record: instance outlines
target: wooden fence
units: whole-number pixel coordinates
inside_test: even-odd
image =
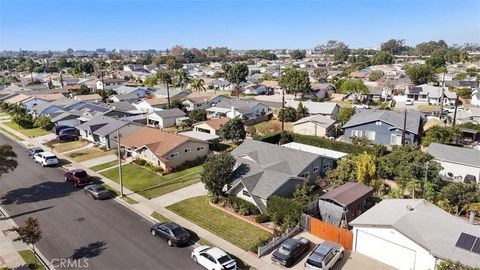
[[[306,224],[305,229],[312,234],[322,239],[336,243],[340,244],[346,249],[352,250],[353,240],[353,233],[347,230],[324,222],[320,220],[307,215],[302,215],[302,224]]]

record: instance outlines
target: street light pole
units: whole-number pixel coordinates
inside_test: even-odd
[[[120,136],[119,129],[117,129],[117,143],[118,161],[119,169],[118,174],[119,172],[120,191],[121,197],[123,197],[124,196],[123,187],[122,168],[121,155],[121,151]]]

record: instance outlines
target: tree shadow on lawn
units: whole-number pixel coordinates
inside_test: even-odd
[[[106,248],[106,242],[104,241],[97,241],[91,243],[86,246],[81,247],[75,250],[73,254],[70,257],[74,260],[76,260],[84,258],[92,258],[97,256],[101,254]]]
[[[24,188],[20,188],[13,190],[7,192],[1,199],[1,203],[5,205],[13,204],[17,204],[30,203],[53,199],[65,197],[78,190],[74,187],[68,183],[48,181],[28,187]]]

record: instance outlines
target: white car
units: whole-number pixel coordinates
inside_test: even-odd
[[[414,105],[413,100],[407,99],[405,103],[405,105],[409,106]]]
[[[449,113],[454,113],[455,111],[455,106],[452,106],[447,109]],[[462,106],[457,106],[457,111],[464,110],[464,107]]]
[[[364,109],[368,109],[370,108],[369,105],[363,104],[354,104],[353,107],[355,108]]]
[[[209,270],[230,270],[237,269],[236,261],[233,259],[226,253],[222,250],[216,247],[205,246],[201,246],[196,248],[192,251],[191,257],[193,261],[201,265]]]
[[[56,165],[58,164],[58,160],[55,154],[54,154],[50,152],[42,152],[34,155],[34,161],[39,163],[43,166],[41,167]]]

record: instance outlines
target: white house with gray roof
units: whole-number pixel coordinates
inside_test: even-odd
[[[448,213],[433,204],[422,199],[389,199],[382,201],[349,223],[353,228],[354,237],[353,242],[353,250],[401,270],[435,270],[438,262],[445,260],[455,261],[471,267],[480,267],[480,227]]]
[[[306,108],[307,108],[310,115],[322,115],[330,118],[335,120],[338,112],[340,108],[337,103],[333,102],[322,102],[306,101],[302,101],[302,105]],[[301,101],[292,100],[286,100],[285,106],[288,107],[292,107],[296,109]]]
[[[427,84],[420,85],[409,88],[405,95],[407,98],[417,102],[422,102],[427,103],[432,105],[436,105],[440,104],[442,95],[442,87],[439,87]],[[444,105],[454,105],[457,96],[455,92],[451,92],[448,87],[444,87]]]
[[[443,179],[458,182],[472,181],[478,184],[480,183],[480,150],[470,149],[435,143],[433,143],[427,148],[427,152],[434,157],[437,162],[439,162],[442,167],[440,174]]]
[[[253,140],[245,140],[241,145],[232,151],[232,154],[236,160],[234,176],[227,192],[250,202],[256,205],[262,213],[266,213],[267,199],[274,195],[285,197],[292,197],[296,187],[307,181],[315,179],[320,173],[322,166],[323,159],[321,155],[280,146]]]

